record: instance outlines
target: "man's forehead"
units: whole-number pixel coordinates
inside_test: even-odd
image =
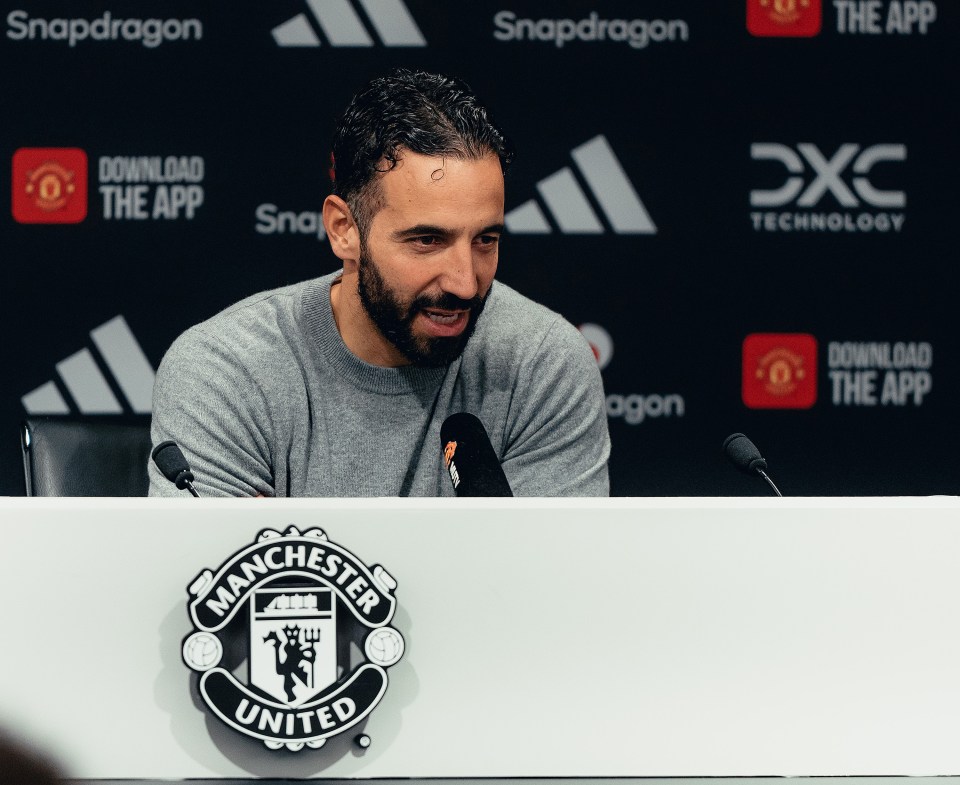
[[[429,156],[407,152],[394,168],[380,175],[380,208],[377,212],[393,225],[393,230],[427,224],[448,229],[473,230],[502,223],[504,198],[503,178],[498,159],[493,153],[480,159],[444,156]]]
[[[479,158],[458,153],[431,155],[417,153],[400,147],[395,154],[392,162],[382,158],[378,179],[385,183],[398,183],[402,181],[413,181],[425,184],[442,184],[448,174],[468,178],[489,178],[494,168],[499,172],[502,180],[499,158],[491,151]]]

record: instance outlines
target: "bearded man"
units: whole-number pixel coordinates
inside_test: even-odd
[[[372,81],[354,97],[335,129],[332,159],[333,192],[323,203],[323,221],[331,248],[343,265],[338,273],[249,297],[178,337],[161,364],[154,391],[153,441],[176,440],[190,462],[201,496],[451,496],[454,490],[443,468],[439,429],[449,414],[466,411],[480,417],[515,495],[608,495],[609,441],[602,384],[592,352],[578,331],[560,316],[494,280],[504,219],[504,173],[512,158],[507,140],[466,85],[450,77],[402,70]],[[151,495],[182,494],[151,465]]]

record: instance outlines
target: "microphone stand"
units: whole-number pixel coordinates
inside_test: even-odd
[[[757,468],[756,470],[759,474],[769,485],[776,494],[777,496],[782,498],[782,494],[772,480],[768,475],[763,469]]]

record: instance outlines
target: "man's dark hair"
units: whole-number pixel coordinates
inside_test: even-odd
[[[433,156],[448,156],[460,159],[480,159],[492,153],[497,155],[505,173],[512,158],[512,150],[503,133],[490,119],[487,112],[467,85],[459,79],[421,71],[399,69],[386,76],[374,79],[354,97],[338,122],[333,137],[331,172],[334,193],[344,199],[350,207],[363,239],[373,217],[382,206],[382,193],[377,175],[392,169],[402,156],[402,150]]]

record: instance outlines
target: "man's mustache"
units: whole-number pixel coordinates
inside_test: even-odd
[[[467,310],[476,311],[482,307],[484,299],[478,295],[468,300],[460,298],[450,293],[445,293],[439,296],[419,295],[410,306],[409,313],[413,314],[420,310],[430,308],[444,310]]]

